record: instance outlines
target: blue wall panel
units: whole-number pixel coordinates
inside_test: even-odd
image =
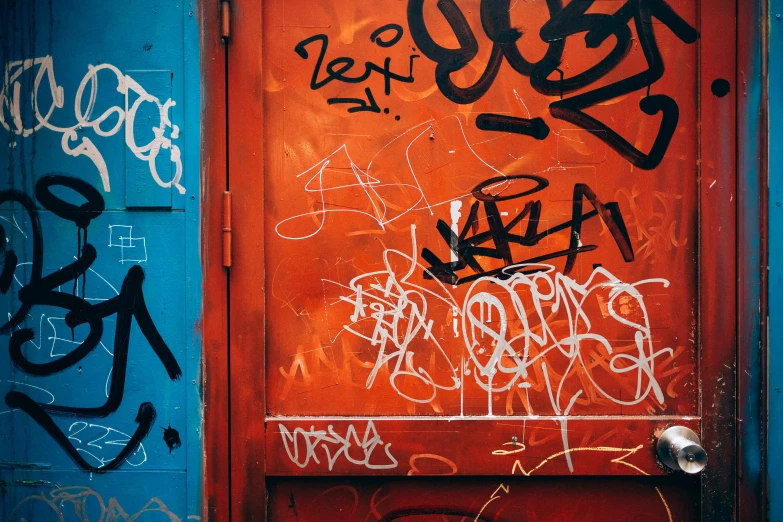
[[[7,325],[0,333],[0,520],[124,520],[149,511],[153,520],[199,519],[202,457],[200,383],[201,347],[197,326],[201,308],[201,276],[199,240],[200,164],[198,17],[195,3],[151,0],[108,2],[101,0],[57,1],[4,1],[0,7],[0,61],[4,68],[0,106],[0,240],[5,239],[0,255],[0,325]]]

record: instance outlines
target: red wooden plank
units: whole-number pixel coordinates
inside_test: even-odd
[[[203,314],[201,324],[203,363],[202,385],[204,406],[204,516],[207,521],[229,521],[229,443],[228,348],[227,277],[221,262],[222,195],[226,182],[226,140],[225,49],[219,38],[219,2],[212,0],[199,0],[199,15],[201,26],[201,43],[202,99],[210,102],[202,104],[202,238]]]
[[[265,363],[264,254],[264,208],[263,141],[264,131],[262,73],[262,1],[236,0],[231,2],[231,34],[227,80],[229,100],[228,113],[229,128],[228,147],[230,189],[232,193],[233,258],[230,273],[230,324],[229,333],[230,351],[229,370],[230,374],[231,428],[230,434],[231,458],[232,520],[250,521],[266,519],[266,506],[264,466]]]
[[[614,418],[555,417],[549,418],[502,417],[490,419],[470,418],[440,419],[369,417],[349,419],[343,418],[303,417],[268,419],[266,437],[267,473],[271,475],[334,475],[569,475],[661,475],[666,473],[657,462],[654,452],[654,435],[674,423],[698,430],[699,418],[652,418],[623,416]]]
[[[724,79],[735,82],[736,32],[736,2],[732,0],[701,0],[700,5],[700,82],[699,93],[701,125],[700,175],[699,280],[699,336],[701,383],[702,441],[711,461],[702,474],[702,507],[704,520],[733,520],[735,506],[735,448],[736,338],[737,330],[735,300],[737,294],[736,275],[736,106],[734,96],[719,97],[712,92],[713,81]],[[735,84],[732,89],[739,90]]]

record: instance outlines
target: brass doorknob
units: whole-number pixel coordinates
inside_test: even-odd
[[[662,463],[669,468],[676,471],[682,471],[689,474],[696,474],[700,472],[706,467],[708,459],[706,452],[701,445],[700,439],[692,430],[681,426],[674,426],[666,429],[659,438],[656,445],[657,453]]]

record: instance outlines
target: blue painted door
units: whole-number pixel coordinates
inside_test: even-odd
[[[149,512],[160,520],[200,519],[200,341],[196,326],[201,304],[199,241],[199,59],[196,3],[191,2],[82,0],[75,2],[4,2],[0,10],[0,61],[5,69],[0,94],[0,324],[0,520],[130,520]]]

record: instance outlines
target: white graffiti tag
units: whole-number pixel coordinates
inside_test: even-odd
[[[110,449],[110,445],[121,449],[129,443],[131,436],[113,428],[81,421],[70,424],[68,438],[74,445],[79,453],[94,460],[96,467],[102,468],[117,455],[105,455],[102,453]],[[142,466],[147,460],[147,455],[143,445],[140,442],[138,448],[124,461],[129,465],[135,467]]]
[[[546,393],[553,415],[568,415],[578,397],[583,396],[585,401],[601,401],[629,407],[651,399],[659,405],[666,400],[655,375],[656,360],[673,357],[673,348],[655,346],[642,287],[653,285],[669,286],[665,279],[647,279],[628,284],[598,265],[583,284],[545,264],[512,265],[495,277],[480,277],[467,290],[462,307],[457,304],[451,290],[434,278],[437,287],[429,289],[415,283],[413,276],[427,271],[416,260],[416,233],[412,225],[412,255],[388,248],[383,253],[384,269],[355,276],[347,285],[324,279],[326,297],[329,288],[336,285],[342,293],[335,299],[326,298],[327,318],[336,303],[349,303],[352,314],[340,322],[342,332],[366,341],[376,352],[366,366],[372,368],[365,386],[371,389],[378,375],[389,375],[389,384],[398,395],[411,402],[431,403],[439,391],[459,390],[464,397],[466,379],[472,380],[487,393],[487,415],[493,416],[493,393],[512,392],[515,388]],[[630,393],[605,386],[605,379],[595,377],[598,371],[630,386]],[[462,338],[460,352],[453,351],[455,338]]]
[[[452,365],[438,338],[433,333],[433,322],[429,317],[429,300],[435,300],[449,311],[457,309],[457,304],[443,284],[436,280],[439,292],[429,290],[410,281],[411,276],[426,269],[415,261],[417,248],[416,243],[415,226],[411,226],[413,254],[409,255],[397,250],[388,249],[383,253],[384,270],[362,274],[351,280],[348,286],[327,280],[322,281],[350,290],[350,294],[338,296],[340,301],[350,304],[354,308],[349,323],[343,327],[344,331],[368,341],[377,352],[373,368],[366,382],[367,389],[372,387],[380,369],[388,365],[393,365],[389,380],[395,391],[408,400],[419,403],[428,403],[435,399],[438,390],[457,390],[460,386],[460,380],[457,374],[459,368]],[[438,383],[425,368],[413,362],[417,352],[414,348],[418,348],[421,357],[433,365],[442,362],[450,371],[450,382]],[[393,268],[393,259],[408,264],[406,273],[398,276]],[[418,386],[422,397],[413,396],[411,391]]]
[[[300,468],[304,469],[312,461],[317,464],[321,462],[318,458],[317,451],[320,447],[326,456],[329,472],[341,455],[352,464],[370,469],[392,469],[397,467],[398,462],[390,452],[391,443],[384,443],[371,420],[369,420],[361,440],[353,424],[349,425],[344,437],[338,434],[330,424],[326,430],[317,430],[312,425],[308,431],[300,427],[295,428],[292,434],[283,424],[279,425],[280,431],[286,452],[291,461]],[[370,462],[375,450],[379,446],[383,448],[389,462],[381,464]],[[355,448],[353,456],[351,449]],[[360,453],[357,459],[355,453]]]
[[[658,403],[664,403],[664,395],[654,376],[655,360],[662,356],[672,356],[672,348],[654,349],[646,304],[638,287],[654,284],[669,285],[665,279],[647,279],[632,284],[623,282],[601,266],[595,268],[585,283],[581,284],[557,271],[552,265],[537,265],[517,265],[507,268],[510,274],[499,277],[482,277],[471,285],[465,299],[462,316],[462,333],[470,361],[475,369],[473,373],[475,382],[488,393],[488,414],[492,415],[492,393],[506,391],[513,386],[530,387],[530,368],[536,365],[543,377],[554,413],[565,416],[581,391],[570,396],[568,406],[563,405],[563,384],[575,364],[582,367],[580,372],[602,396],[619,405],[636,405],[652,395]],[[602,387],[593,376],[583,354],[583,344],[596,352],[605,351],[609,358],[608,370],[616,375],[635,374],[636,388],[632,397],[616,396]],[[611,342],[595,326],[605,321],[614,333],[618,327],[625,328],[634,349],[617,353]],[[549,357],[561,356],[567,360],[567,367],[562,373],[562,380],[554,386],[550,378],[546,363]],[[585,309],[589,298],[601,305],[599,317],[592,317]],[[620,304],[635,313],[619,313]],[[510,327],[512,321],[519,324],[513,333]]]
[[[171,122],[169,113],[175,102],[170,99],[163,102],[149,93],[134,79],[111,64],[90,65],[76,90],[73,109],[75,122],[68,126],[59,126],[51,122],[56,109],[62,109],[65,104],[65,95],[63,87],[57,84],[54,73],[53,60],[51,56],[8,62],[5,67],[4,79],[0,96],[0,124],[5,130],[26,138],[44,128],[62,135],[61,146],[64,152],[72,157],[85,156],[90,159],[97,169],[105,192],[110,192],[111,188],[107,165],[101,153],[91,139],[83,134],[89,129],[102,139],[123,132],[125,144],[136,158],[148,164],[150,173],[156,183],[163,188],[174,186],[182,195],[187,190],[181,185],[182,171],[181,153],[179,147],[172,142],[179,137],[179,128]],[[137,143],[135,120],[138,111],[144,103],[154,104],[158,117],[158,125],[151,128],[152,136],[147,143]],[[98,79],[100,71],[106,71],[116,92],[122,96],[122,106],[115,104],[100,114],[93,114],[98,101],[99,83]],[[170,150],[170,161],[174,164],[175,172],[171,180],[162,180],[157,170],[156,160],[161,150]],[[25,102],[31,103],[34,122],[25,124],[22,107]],[[34,76],[32,87],[23,91],[21,77],[28,69]],[[50,105],[44,109],[40,106],[41,100]]]
[[[309,202],[307,211],[282,219],[274,228],[281,239],[302,240],[316,236],[324,228],[329,214],[351,214],[353,222],[360,223],[368,219],[384,231],[389,225],[414,212],[426,211],[432,214],[435,208],[470,196],[473,187],[488,177],[505,176],[503,172],[489,164],[474,150],[467,137],[463,124],[458,116],[450,115],[438,120],[427,120],[415,125],[382,146],[366,164],[354,161],[347,144],[341,145],[319,162],[296,175]],[[459,184],[451,178],[444,178],[446,170],[435,169],[431,172],[421,161],[421,149],[431,147],[436,132],[444,145],[438,156],[443,163],[460,163],[468,174],[462,175]],[[398,169],[397,164],[403,157],[407,169]],[[429,182],[422,185],[419,178],[426,173]],[[428,187],[438,187],[437,194],[424,189]],[[345,164],[349,165],[348,169],[338,168]]]

